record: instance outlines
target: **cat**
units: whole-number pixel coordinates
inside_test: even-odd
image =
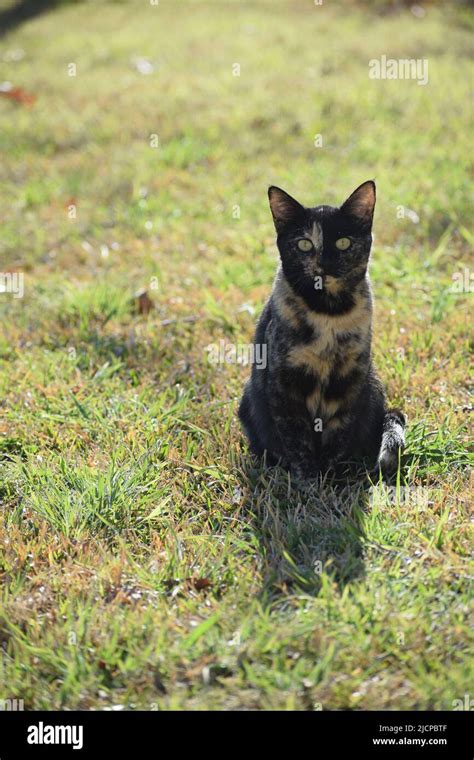
[[[263,368],[254,364],[239,406],[239,417],[250,443],[250,451],[257,456],[266,455],[267,464],[280,464],[292,472],[296,481],[302,483],[348,460],[373,460],[375,471],[387,479],[398,469],[399,453],[404,447],[405,416],[400,410],[387,408],[383,386],[377,376],[371,357],[372,322],[372,296],[368,273],[368,265],[372,241],[372,226],[376,197],[375,183],[370,180],[360,185],[340,207],[322,206],[307,209],[282,189],[272,185],[267,192],[277,235],[277,244],[281,260],[270,296],[257,323],[254,344],[266,347],[267,362]]]

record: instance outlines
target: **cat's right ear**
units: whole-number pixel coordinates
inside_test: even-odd
[[[361,184],[348,198],[341,207],[342,212],[353,219],[361,226],[370,230],[372,223],[376,198],[376,186],[372,179]]]
[[[304,214],[304,207],[297,201],[283,190],[275,186],[271,186],[268,190],[268,194],[270,206],[275,226],[278,233],[282,231],[287,227],[298,221]]]

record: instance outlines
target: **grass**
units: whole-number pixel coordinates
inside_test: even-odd
[[[24,273],[24,298],[0,293],[1,638],[0,698],[23,698],[27,709],[449,709],[469,691],[473,673],[468,619],[470,551],[468,417],[469,293],[452,291],[452,276],[467,267],[472,240],[468,186],[470,39],[465,8],[431,4],[421,19],[404,9],[382,14],[339,4],[205,2],[173,4],[162,0],[157,8],[141,2],[68,4],[16,28],[0,41],[4,78],[38,98],[31,106],[0,98],[2,237],[0,251],[3,270]],[[376,298],[375,359],[391,399],[409,415],[408,445],[397,481],[390,492],[365,477],[348,482],[325,481],[307,495],[296,492],[284,473],[250,461],[235,410],[249,368],[236,364],[209,364],[207,346],[216,342],[247,343],[272,281],[277,255],[265,188],[275,182],[308,204],[341,202],[363,179],[377,179],[378,195],[371,274]],[[368,80],[368,60],[382,56],[428,58],[430,82]],[[144,286],[155,307],[139,314],[135,292]],[[150,75],[138,72],[140,56],[154,65]],[[76,63],[77,76],[68,76],[68,64]]]

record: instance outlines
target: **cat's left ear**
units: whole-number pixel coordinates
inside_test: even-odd
[[[269,202],[275,226],[278,233],[282,232],[286,228],[296,223],[304,217],[304,207],[290,195],[283,190],[275,186],[270,186],[268,192]]]
[[[376,199],[376,187],[374,181],[370,180],[360,185],[348,198],[341,207],[341,211],[351,217],[359,224],[365,228],[371,229]]]

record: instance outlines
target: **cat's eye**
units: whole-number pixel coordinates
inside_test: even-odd
[[[303,239],[298,240],[297,245],[299,249],[300,250],[306,252],[310,251],[313,247],[313,246],[312,242],[308,239],[307,238],[303,238]]]
[[[344,238],[337,239],[335,244],[338,249],[341,250],[346,250],[350,247],[351,243],[350,239],[346,237],[342,237]]]

